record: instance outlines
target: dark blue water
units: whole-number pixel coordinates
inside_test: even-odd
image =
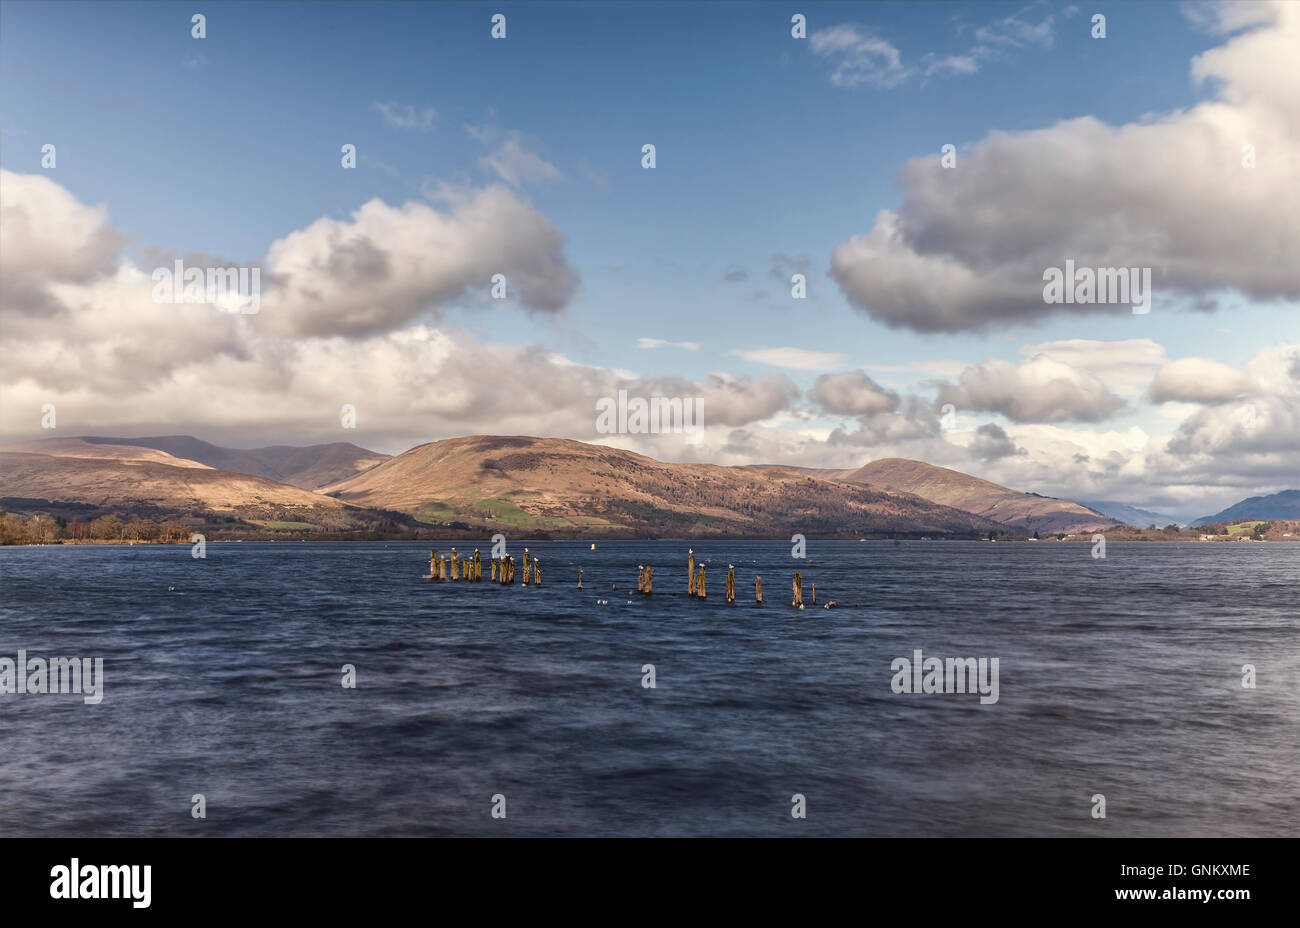
[[[1111,543],[1104,561],[1081,543],[812,542],[805,561],[792,561],[788,542],[693,542],[708,569],[708,603],[686,598],[686,542],[530,543],[544,570],[541,588],[426,581],[428,544],[209,544],[204,561],[182,546],[0,548],[0,655],[103,657],[106,697],[96,706],[75,695],[0,695],[0,835],[1300,835],[1300,544]],[[929,657],[999,657],[999,702],[981,706],[977,694],[894,694],[890,662],[919,648]],[[837,599],[840,609],[790,609],[790,577],[799,568],[821,602]],[[633,594],[638,562],[656,566],[654,597]],[[725,565],[736,563],[738,603],[723,603]],[[806,796],[807,819],[790,817],[792,794]],[[191,818],[191,796],[206,796],[207,820]],[[340,667],[355,664],[358,688],[342,688]],[[754,572],[763,573],[766,605],[753,604]],[[1243,690],[1241,666],[1257,666],[1257,688]],[[490,817],[494,793],[506,796],[506,819]],[[655,665],[657,688],[642,688],[642,665]],[[1106,796],[1106,819],[1091,817],[1095,793]]]

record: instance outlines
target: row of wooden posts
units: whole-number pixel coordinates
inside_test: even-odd
[[[479,550],[475,549],[472,558],[460,556],[453,547],[449,556],[440,559],[436,550],[431,550],[429,579],[474,582],[482,582],[482,560]],[[706,576],[703,564],[697,566],[693,551],[688,549],[688,597],[706,599]],[[515,579],[515,559],[508,555],[502,558],[490,560],[490,581],[504,585],[512,584]],[[541,585],[539,561],[525,548],[522,564],[522,585]],[[653,589],[653,566],[638,565],[637,593],[651,596]],[[795,572],[793,580],[793,607],[804,608],[802,572]],[[729,563],[725,583],[725,601],[731,603],[735,602],[735,567]],[[758,604],[763,604],[762,576],[758,574],[755,578],[755,597]],[[815,584],[810,584],[811,605],[816,606]],[[578,590],[583,588],[583,569],[579,567]]]
[[[453,547],[449,557],[439,558],[437,550],[431,550],[429,579],[474,582],[482,582],[482,559],[479,550],[475,549],[473,557],[461,557]],[[516,575],[516,567],[513,555],[490,560],[490,581],[505,585],[513,583]],[[541,585],[540,562],[525,549],[522,565],[522,585]]]

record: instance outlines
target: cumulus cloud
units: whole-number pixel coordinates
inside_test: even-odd
[[[997,323],[1038,321],[1054,313],[1129,313],[1127,305],[1044,303],[1043,272],[1072,259],[1077,267],[1152,267],[1157,313],[1183,299],[1211,309],[1218,293],[1232,290],[1258,300],[1300,297],[1300,274],[1293,256],[1300,250],[1300,163],[1291,155],[1300,143],[1300,87],[1292,77],[1295,45],[1300,41],[1300,4],[1276,3],[1264,8],[1269,20],[1194,59],[1192,78],[1213,88],[1215,99],[1153,119],[1115,127],[1086,116],[1034,131],[993,132],[960,156],[957,168],[944,170],[936,153],[907,161],[899,176],[906,195],[898,211],[880,210],[870,231],[842,243],[832,250],[830,274],[851,304],[885,324],[927,332],[979,329]],[[1243,143],[1255,146],[1255,168],[1243,167]]]
[[[893,411],[898,408],[899,398],[897,394],[882,387],[860,370],[820,376],[809,393],[813,401],[829,412],[839,414],[861,416]]]
[[[1041,355],[1050,359],[1093,374],[1115,393],[1125,395],[1138,395],[1148,386],[1157,370],[1166,360],[1164,347],[1147,337],[1112,341],[1081,339],[1060,340],[1023,345],[1018,352],[1029,357]]]
[[[1124,401],[1116,395],[1094,374],[1040,354],[1018,365],[999,359],[989,359],[967,368],[959,376],[956,384],[941,381],[936,402],[940,404],[951,403],[960,410],[999,413],[1016,422],[1103,421],[1124,406]]]
[[[505,187],[497,186],[462,194],[443,212],[416,201],[395,208],[376,198],[360,206],[349,220],[321,219],[271,244],[266,261],[271,282],[256,324],[269,333],[287,335],[366,335],[391,329],[477,293],[486,298],[494,274],[505,275],[508,293],[529,310],[558,311],[571,299],[578,285],[578,274],[563,257],[563,238],[544,216]]]
[[[115,269],[126,237],[111,227],[106,205],[91,207],[80,203],[69,191],[45,177],[0,170],[0,288],[0,311],[18,314],[35,314],[55,311],[58,307],[43,298],[44,287],[50,283],[84,283]]]
[[[967,447],[971,454],[982,461],[994,461],[1011,456],[1026,454],[1025,450],[1019,447],[1009,437],[1003,428],[993,423],[987,423],[976,428],[974,437]]]
[[[1188,357],[1169,362],[1160,368],[1151,385],[1149,393],[1152,401],[1157,403],[1180,402],[1215,404],[1237,400],[1256,387],[1247,375],[1229,365],[1203,358]]]

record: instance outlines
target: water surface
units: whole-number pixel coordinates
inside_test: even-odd
[[[804,562],[783,542],[691,542],[708,569],[708,602],[685,597],[687,542],[529,543],[542,562],[541,588],[428,582],[428,543],[210,543],[202,561],[185,546],[65,546],[0,548],[0,655],[103,657],[106,698],[94,706],[73,695],[0,695],[0,835],[1300,835],[1300,545],[1277,544],[1111,543],[1103,561],[1084,543],[810,541]],[[999,658],[999,702],[982,706],[976,694],[894,694],[890,662],[919,648],[928,656]],[[790,609],[790,577],[800,568],[820,603],[836,599],[839,609]],[[640,563],[655,565],[655,596],[632,594]],[[722,602],[726,564],[736,564],[738,603]],[[790,817],[792,794],[806,796],[807,820]],[[342,664],[356,665],[358,688],[340,686]],[[206,796],[207,820],[190,817],[192,795]],[[1242,664],[1256,665],[1258,687],[1242,689]],[[753,604],[754,573],[763,574],[766,605]],[[1095,793],[1106,795],[1106,820],[1090,816]],[[493,795],[506,796],[506,819],[490,817]],[[642,687],[643,664],[654,664],[657,688]]]

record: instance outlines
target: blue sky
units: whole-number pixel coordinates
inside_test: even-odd
[[[274,242],[325,217],[346,223],[366,201],[439,203],[429,195],[441,184],[464,190],[504,184],[563,236],[563,256],[581,282],[559,312],[504,312],[469,292],[409,322],[456,329],[479,344],[544,347],[572,362],[651,378],[782,375],[806,391],[824,374],[860,368],[885,390],[908,391],[988,357],[1024,361],[1022,346],[1081,339],[1104,343],[1149,338],[1171,359],[1194,356],[1239,368],[1266,345],[1295,337],[1295,302],[1221,287],[1218,312],[1188,312],[1188,292],[1158,293],[1150,316],[1053,314],[947,332],[919,331],[857,307],[845,285],[828,274],[836,247],[871,230],[881,209],[899,210],[908,196],[898,174],[909,159],[934,157],[945,142],[967,151],[993,133],[1025,133],[1087,115],[1109,126],[1144,123],[1214,98],[1218,84],[1192,80],[1191,61],[1226,40],[1185,6],[1170,2],[1108,3],[1106,39],[1090,37],[1090,8],[1058,3],[310,3],[4,3],[0,44],[0,160],[10,173],[48,175],[83,205],[105,204],[113,228],[129,239],[121,254],[148,270],[153,252],[202,253],[240,264],[259,261]],[[790,36],[790,16],[805,12],[810,36],[839,27],[887,44],[903,64],[895,75],[868,73],[852,86],[833,79],[841,58]],[[811,369],[760,363],[732,351],[789,348],[839,356]],[[771,271],[777,253],[807,261],[810,299],[797,303]],[[1105,423],[1106,429],[1170,430],[1159,408],[1133,401]],[[512,139],[537,173],[512,183],[486,161]],[[928,63],[986,48],[973,73],[925,73]],[[800,412],[799,430],[830,430],[846,416],[810,406]],[[393,451],[421,430],[414,425],[372,436]],[[58,169],[41,171],[40,146],[57,141]],[[357,145],[358,169],[339,168],[341,144]],[[696,349],[638,347],[644,338],[699,344]],[[489,16],[505,13],[509,37],[492,40]],[[207,15],[207,38],[190,37],[191,13]],[[657,168],[641,169],[641,145],[657,145]],[[415,125],[394,125],[383,109],[412,115]],[[1006,421],[983,409],[970,423]]]

